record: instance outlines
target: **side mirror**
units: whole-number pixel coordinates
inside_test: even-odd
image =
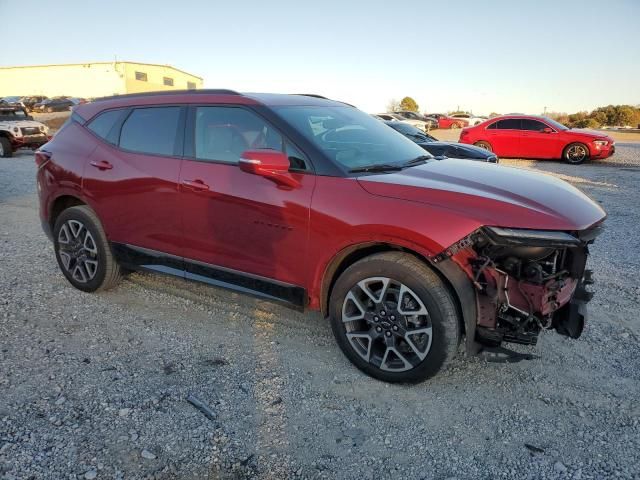
[[[282,152],[270,149],[256,149],[243,152],[239,161],[239,167],[244,172],[264,177],[278,184],[292,188],[296,188],[301,184],[289,173],[290,163],[288,157]]]
[[[542,133],[553,133],[553,129],[550,128],[550,127],[546,127],[541,130]]]

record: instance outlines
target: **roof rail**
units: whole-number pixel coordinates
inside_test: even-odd
[[[299,94],[293,94],[295,95],[312,97],[317,98],[324,99],[328,99],[328,97],[323,96],[316,94],[309,94],[301,93]]]
[[[93,102],[98,101],[118,99],[125,98],[146,97],[152,96],[171,95],[198,94],[213,94],[236,95],[241,95],[239,92],[228,89],[189,89],[187,90],[171,90],[157,91],[123,94],[102,97],[94,99]]]

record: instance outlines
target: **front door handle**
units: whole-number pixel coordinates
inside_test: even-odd
[[[113,168],[112,164],[107,161],[101,160],[103,161],[91,161],[90,164],[94,167],[99,169],[100,170],[109,170]]]
[[[202,181],[203,180],[196,179],[194,180],[183,180],[182,183],[186,187],[196,191],[205,191],[209,190],[209,186]]]

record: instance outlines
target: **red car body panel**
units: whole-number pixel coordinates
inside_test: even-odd
[[[101,220],[110,241],[134,245],[181,256],[183,241],[182,234],[182,212],[179,202],[178,176],[180,171],[181,161],[173,157],[155,156],[123,151],[101,141],[85,165],[82,189],[88,201]],[[102,169],[100,165],[111,165],[110,169]]]
[[[180,199],[176,204],[181,212],[183,225],[179,231],[183,232],[183,257],[190,259],[234,269],[296,285],[305,285],[306,260],[311,200],[317,176],[298,173],[291,173],[300,184],[296,189],[280,187],[269,179],[243,172],[237,165],[184,160],[180,176]],[[188,181],[198,181],[209,188],[195,190],[184,184]]]
[[[615,144],[614,139],[602,133],[594,131],[575,129],[560,130],[550,123],[544,117],[521,115],[507,115],[493,118],[475,126],[466,128],[461,131],[459,142],[473,145],[480,141],[488,143],[494,153],[501,157],[511,158],[556,159],[562,158],[565,148],[572,143],[582,143],[588,147],[590,158],[595,159],[607,158],[615,152]],[[505,119],[524,119],[533,120],[545,124],[551,131],[546,132],[527,130],[489,128],[495,123]],[[608,145],[597,145],[595,141],[606,141]]]

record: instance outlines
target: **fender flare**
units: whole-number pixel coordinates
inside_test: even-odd
[[[438,263],[430,262],[429,263],[451,286],[456,294],[465,328],[465,350],[468,356],[472,356],[477,354],[481,350],[481,346],[475,339],[477,316],[477,303],[476,292],[471,281],[462,269],[452,259],[448,258]]]

